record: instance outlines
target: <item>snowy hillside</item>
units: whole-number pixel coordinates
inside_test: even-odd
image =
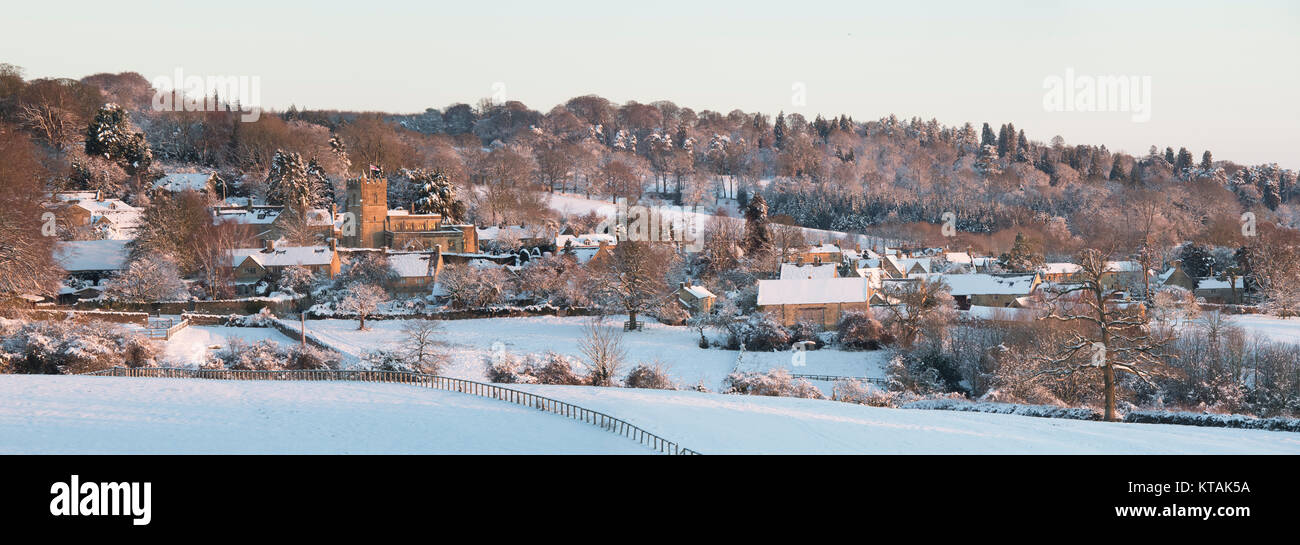
[[[279,382],[9,375],[0,378],[0,453],[650,453],[635,442],[576,421],[495,400],[402,385],[335,382]],[[974,413],[874,408],[829,401],[593,387],[522,386],[528,390],[609,413],[706,454],[747,453],[1300,453],[1300,434],[1169,425],[1118,424]]]
[[[2,375],[0,383],[0,453],[150,453],[448,453],[595,453],[646,454],[647,449],[629,440],[576,421],[493,400],[408,386],[365,383],[270,382],[23,375]]]
[[[1300,433],[1183,426],[1110,423],[980,413],[878,408],[832,401],[595,387],[522,385],[518,388],[619,416],[705,454],[863,454],[1102,454],[1106,453],[1165,454],[1300,453]]]

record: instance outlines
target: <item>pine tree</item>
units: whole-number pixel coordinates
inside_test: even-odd
[[[116,162],[129,174],[133,175],[147,170],[152,163],[152,152],[143,134],[133,130],[126,111],[118,105],[110,103],[101,107],[87,128],[85,143],[85,151],[87,155],[97,155]]]
[[[999,265],[1006,270],[1012,272],[1031,272],[1036,270],[1044,264],[1044,257],[1035,251],[1023,234],[1018,232],[1010,250],[999,257]]]
[[[987,122],[983,124],[981,135],[982,134],[980,143],[981,147],[988,146],[995,146],[996,149],[997,138]]]
[[[774,144],[777,149],[780,150],[784,149],[785,140],[786,124],[783,111],[778,114],[773,128]]]
[[[465,216],[466,208],[463,202],[457,200],[454,186],[446,175],[441,172],[429,173],[417,168],[410,175],[412,184],[416,187],[416,197],[414,202],[415,212],[425,214],[440,214],[445,222],[454,223],[459,221]]]
[[[1023,129],[1019,131],[1017,141],[1017,150],[1015,160],[1019,162],[1029,162],[1030,158],[1030,147]]]
[[[762,194],[755,194],[749,201],[745,211],[746,224],[744,244],[747,254],[751,256],[757,256],[771,251],[773,247],[773,240],[770,228],[768,224],[768,206]]]
[[[299,153],[277,150],[267,177],[267,200],[270,204],[281,205],[299,210],[305,210],[319,203],[323,192],[317,179],[309,173],[308,166]]]
[[[1200,164],[1200,168],[1207,171],[1213,169],[1213,159],[1211,151],[1207,150],[1203,153],[1202,159]]]

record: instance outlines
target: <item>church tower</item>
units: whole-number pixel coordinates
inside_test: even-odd
[[[388,210],[387,205],[387,179],[381,175],[373,177],[368,174],[351,179],[346,182],[345,199],[345,212],[349,214],[345,219],[343,240],[346,246],[365,248],[383,248],[386,244],[385,227]]]

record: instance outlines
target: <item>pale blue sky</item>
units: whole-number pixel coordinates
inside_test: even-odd
[[[508,97],[543,111],[572,96],[595,93],[620,102],[668,99],[696,109],[848,114],[861,121],[888,115],[934,117],[945,123],[1012,122],[1037,141],[1059,134],[1072,143],[1092,143],[1141,154],[1150,146],[1187,146],[1198,157],[1208,147],[1219,158],[1247,162],[1275,161],[1294,169],[1300,164],[1300,2],[1052,2],[844,2],[792,1],[527,2],[504,0],[480,2],[356,1],[278,2],[237,0],[225,2],[12,2],[1,8],[0,61],[25,67],[28,77],[79,76],[106,71],[137,71],[150,78],[182,68],[187,75],[258,75],[265,106],[416,111],[490,96],[495,82],[504,82]],[[1046,112],[1043,106],[1043,78],[1063,75],[1068,67],[1082,75],[1151,76],[1151,121],[1135,124],[1125,112]],[[807,106],[791,106],[791,86],[799,81],[807,87]]]

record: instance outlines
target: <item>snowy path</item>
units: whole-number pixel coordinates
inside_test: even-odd
[[[577,421],[495,400],[404,385],[336,382],[282,382],[59,376],[1,375],[0,388],[0,453],[152,453],[440,453],[545,454],[586,453],[651,454],[650,450],[630,440]]]

